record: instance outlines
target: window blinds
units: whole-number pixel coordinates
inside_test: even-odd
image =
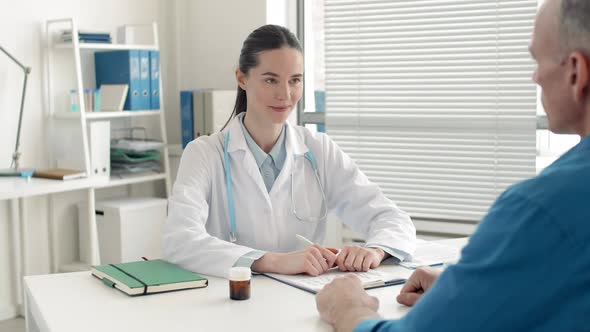
[[[435,0],[364,0],[348,1],[326,0],[325,9],[326,112],[327,132],[356,162],[372,181],[378,183],[386,195],[416,219],[471,222],[478,222],[498,195],[511,184],[535,174],[536,138],[536,88],[531,78],[535,66],[527,51],[537,7],[537,0],[459,0],[453,1]]]

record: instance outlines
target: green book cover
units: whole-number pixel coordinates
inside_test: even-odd
[[[208,282],[206,278],[163,260],[157,259],[152,260],[95,266],[92,269],[92,274],[103,281],[107,285],[118,289],[129,295],[139,295],[177,290],[191,288],[206,287]]]

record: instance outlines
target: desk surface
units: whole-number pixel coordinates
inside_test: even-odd
[[[26,178],[10,177],[0,177],[0,200],[48,194],[56,193],[81,189],[86,189],[101,183],[101,180],[94,178],[88,178],[64,181],[38,178],[30,178],[28,181]]]
[[[0,200],[19,198],[40,195],[51,194],[76,190],[95,188],[102,188],[166,179],[166,173],[144,172],[146,173],[132,174],[121,176],[83,178],[63,181],[39,178],[29,178],[31,179],[12,177],[0,177]]]
[[[209,286],[205,288],[135,297],[129,297],[118,291],[107,287],[91,276],[89,272],[29,276],[24,278],[28,331],[98,331],[102,332],[129,331],[294,331],[331,331],[330,327],[319,318],[316,308],[314,295],[259,275],[252,278],[251,299],[246,301],[233,301],[229,299],[228,280],[209,276]],[[380,304],[379,314],[387,318],[400,318],[410,309],[398,304],[395,299],[402,286],[395,286],[368,290],[370,294],[379,298]],[[406,278],[413,271],[396,265],[384,265],[379,268],[398,273]],[[441,242],[460,247],[465,245],[467,239],[442,240]]]

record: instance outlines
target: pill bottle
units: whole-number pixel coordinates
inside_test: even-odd
[[[250,298],[251,288],[251,272],[250,268],[246,267],[232,267],[229,271],[229,280],[230,298],[233,300],[246,300]]]

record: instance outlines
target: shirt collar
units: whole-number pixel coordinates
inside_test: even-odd
[[[274,162],[277,169],[281,169],[284,163],[286,154],[284,143],[285,137],[285,128],[283,127],[279,136],[275,144],[271,150],[268,154],[259,147],[251,136],[246,128],[243,123],[244,117],[241,117],[239,122],[242,128],[246,142],[256,161],[258,168],[260,168],[266,159],[270,156]]]
[[[240,156],[243,157],[244,153],[240,154],[234,155],[235,152],[249,150],[245,137],[244,131],[241,124],[242,119],[245,113],[240,113],[230,121],[229,126],[222,131],[222,139],[221,144],[223,144],[223,136],[230,134],[230,137],[227,148],[228,153],[232,154],[232,157]],[[289,121],[286,121],[284,129],[285,133],[284,141],[285,151],[285,157],[286,159],[287,153],[297,155],[302,155],[309,150],[305,142],[305,138],[301,131],[295,130],[296,126],[290,125]]]

